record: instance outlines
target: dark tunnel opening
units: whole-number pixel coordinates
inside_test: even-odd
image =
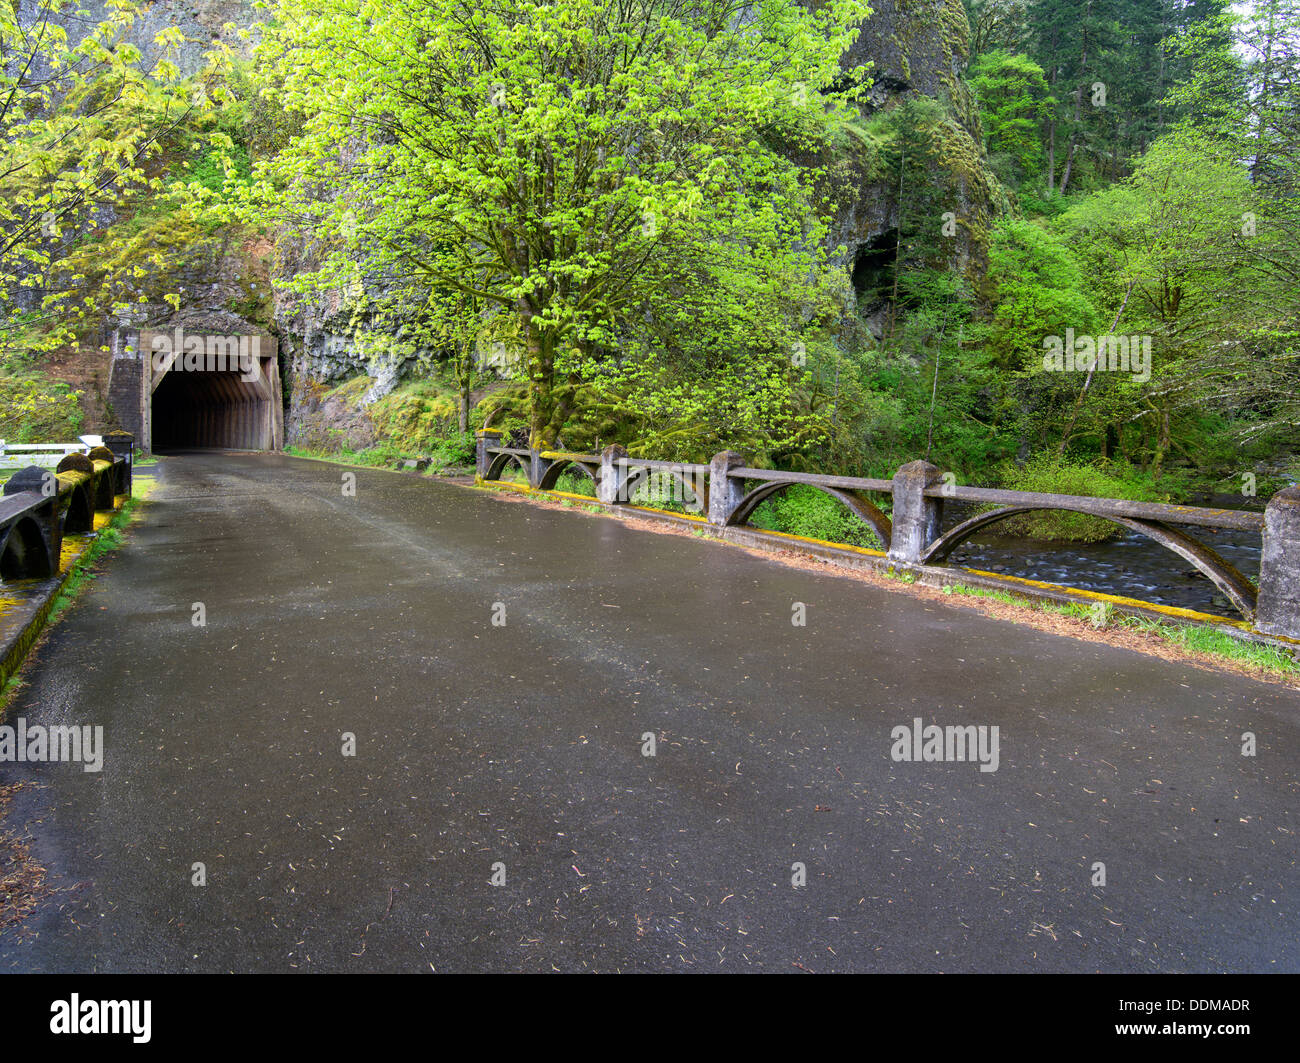
[[[855,256],[852,272],[852,282],[860,307],[872,307],[885,302],[891,296],[897,255],[898,229],[888,229],[860,247]]]
[[[238,371],[188,371],[173,370],[161,377],[152,395],[151,422],[151,444],[154,451],[197,449],[269,450],[276,447],[272,401],[262,380],[249,381]]]

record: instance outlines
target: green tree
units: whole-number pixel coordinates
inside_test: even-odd
[[[1043,123],[1057,103],[1050,96],[1043,70],[1030,58],[1000,50],[986,53],[972,69],[970,83],[979,102],[981,119],[991,164],[1002,181],[1018,188],[1027,181],[1038,177],[1044,164]]]
[[[994,364],[1001,370],[1005,388],[1001,400],[1006,418],[1017,422],[1024,443],[1039,449],[1047,446],[1056,426],[1066,416],[1080,383],[1073,373],[1057,372],[1045,366],[1044,353],[1051,336],[1061,341],[1070,333],[1086,334],[1095,331],[1099,313],[1086,293],[1085,277],[1075,256],[1063,241],[1033,222],[1006,218],[994,230],[990,247],[988,281],[993,308],[987,348]]]
[[[1075,256],[1062,240],[1031,221],[1005,218],[995,229],[991,240],[988,279],[993,307],[989,346],[1000,368],[1033,372],[1041,371],[1045,337],[1063,336],[1067,327],[1081,333],[1092,331],[1098,320],[1097,310],[1085,293],[1085,277]]]
[[[1117,332],[1152,336],[1152,376],[1149,382],[1132,382],[1127,388],[1130,417],[1146,425],[1152,469],[1158,475],[1175,442],[1173,415],[1197,393],[1196,374],[1188,371],[1197,358],[1218,346],[1244,308],[1225,294],[1258,281],[1242,222],[1253,201],[1247,172],[1223,144],[1189,131],[1163,137],[1137,162],[1133,175],[1124,183],[1079,201],[1063,218],[1063,229],[1086,269],[1107,320],[1115,320]]]
[[[970,28],[970,59],[973,67],[988,53],[995,51],[1023,52],[1029,39],[1028,13],[1028,0],[963,0]]]
[[[1068,0],[1030,0],[1029,19],[1035,45],[1033,54],[1044,70],[1052,97],[1059,102],[1055,113],[1049,117],[1046,134],[1046,184],[1048,193],[1065,193],[1069,188],[1080,148],[1086,144],[1093,123],[1109,97],[1109,59],[1119,41],[1114,9],[1118,0],[1084,0],[1080,5]]]
[[[355,218],[355,235],[299,286],[334,287],[364,282],[455,290],[517,314],[523,340],[532,444],[550,446],[574,411],[587,366],[621,350],[633,314],[644,314],[648,271],[689,270],[698,286],[722,291],[780,281],[797,287],[822,269],[825,225],[800,168],[766,147],[760,133],[781,112],[797,112],[806,122],[825,122],[842,55],[868,10],[859,0],[833,0],[814,11],[787,0],[738,7],[729,0],[633,2],[626,0],[510,1],[488,8],[458,0],[283,0],[260,48],[260,62],[284,79],[276,94],[286,109],[307,115],[303,130],[264,171],[264,217],[307,233],[338,234]]]
[[[957,224],[953,208],[960,201],[957,191],[939,177],[945,172],[943,154],[943,127],[952,120],[937,101],[927,97],[910,97],[881,116],[872,127],[883,138],[878,157],[882,183],[886,185],[896,222],[893,264],[884,277],[885,286],[873,294],[888,300],[890,309],[887,337],[893,333],[901,309],[900,296],[908,291],[908,275],[946,266],[952,251],[948,239]]]

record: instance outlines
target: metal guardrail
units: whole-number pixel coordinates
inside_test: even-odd
[[[77,443],[56,443],[40,444],[12,443],[0,438],[0,470],[10,468],[21,468],[31,464],[44,465],[55,465],[69,453],[79,453],[86,454],[96,447],[103,445],[103,437],[98,435],[80,436]]]
[[[592,478],[600,502],[625,505],[654,472],[680,481],[686,501],[707,514],[708,522],[720,528],[744,526],[762,502],[793,485],[809,486],[830,495],[870,526],[879,538],[890,561],[902,566],[926,567],[945,563],[955,548],[977,532],[1006,519],[1037,510],[1062,510],[1100,517],[1145,536],[1191,563],[1218,587],[1238,611],[1262,633],[1300,640],[1300,488],[1290,487],[1273,496],[1264,513],[1091,497],[958,486],[928,461],[908,462],[890,480],[791,472],[752,467],[743,454],[727,451],[715,456],[709,464],[670,462],[630,457],[622,447],[612,445],[599,455],[502,447],[500,432],[478,432],[477,480],[496,481],[511,463],[525,471],[531,488],[550,490],[567,468]],[[1260,579],[1257,583],[1184,529],[1201,527],[1262,534]],[[941,533],[942,507],[948,498],[991,507]],[[888,493],[893,500],[888,516],[868,495]]]

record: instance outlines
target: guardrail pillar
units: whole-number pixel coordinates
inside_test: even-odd
[[[14,497],[31,494],[47,500],[44,504],[38,504],[28,514],[35,522],[40,531],[40,551],[31,550],[32,544],[26,543],[21,544],[20,562],[21,572],[20,578],[47,578],[58,573],[62,542],[61,508],[59,498],[59,482],[53,470],[36,466],[28,466],[14,474],[3,486],[3,497]]]
[[[938,537],[942,508],[942,499],[927,497],[924,491],[942,481],[942,470],[928,462],[919,459],[902,466],[893,476],[893,493],[892,534],[887,556],[890,560],[919,565],[925,549]]]
[[[119,493],[131,496],[133,484],[133,463],[134,437],[131,433],[123,432],[113,432],[103,435],[103,445],[113,452],[115,458],[124,461],[123,474],[119,485],[120,489]]]
[[[1268,502],[1265,512],[1255,626],[1262,633],[1300,640],[1300,487],[1293,486],[1278,492]]]
[[[3,497],[31,492],[38,493],[47,498],[56,498],[58,493],[58,482],[54,470],[34,465],[30,465],[15,473],[3,486]]]
[[[628,453],[622,445],[613,444],[603,449],[601,456],[600,475],[597,487],[597,497],[600,502],[608,504],[624,503],[628,502],[622,487],[624,467],[618,463],[628,459]]]
[[[481,482],[486,476],[493,457],[488,452],[488,448],[501,446],[502,432],[486,429],[476,431],[476,480]]]
[[[709,469],[708,505],[708,522],[717,526],[726,526],[731,515],[742,501],[744,493],[743,481],[731,478],[730,469],[746,467],[749,459],[744,455],[734,451],[724,451],[711,458]]]
[[[530,449],[529,476],[529,486],[534,489],[539,489],[543,478],[555,459],[543,457],[542,452],[536,449]]]

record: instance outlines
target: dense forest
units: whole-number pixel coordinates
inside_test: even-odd
[[[923,456],[968,482],[1158,499],[1287,483],[1300,407],[1300,3],[1295,0],[981,0],[895,3],[698,0],[569,0],[471,5],[455,0],[281,0],[200,42],[155,18],[159,6],[113,0],[88,13],[58,0],[5,1],[0,7],[0,239],[2,436],[34,440],[82,428],[85,404],[48,370],[77,350],[103,358],[114,326],[160,321],[189,305],[204,274],[221,273],[223,307],[281,335],[291,443],[381,461],[407,453],[465,462],[475,429],[491,426],[533,444],[590,452],[615,442],[642,456],[698,461],[729,447],[778,467],[880,476]],[[312,420],[332,401],[367,420],[362,445]],[[349,357],[325,369],[310,345],[323,320]],[[909,51],[907,34],[929,25],[939,36]]]

